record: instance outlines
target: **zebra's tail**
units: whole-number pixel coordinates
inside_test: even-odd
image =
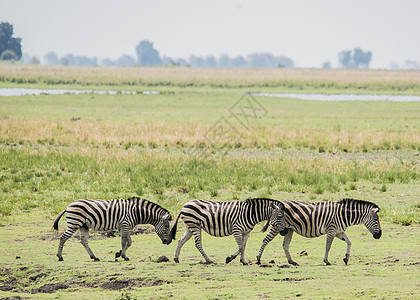
[[[268,228],[270,223],[270,220],[267,220],[267,222],[262,229],[261,232],[265,232]]]
[[[58,230],[58,225],[59,221],[62,216],[66,211],[66,209],[61,212],[60,213],[56,218],[53,224],[54,231],[55,230],[59,231]]]
[[[181,215],[181,210],[176,217],[174,221],[174,223],[170,233],[170,236],[172,240],[175,240],[176,236],[177,226],[178,220]]]

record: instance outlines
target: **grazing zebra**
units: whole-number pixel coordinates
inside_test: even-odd
[[[57,254],[59,261],[63,261],[62,252],[64,244],[79,228],[81,232],[81,242],[93,260],[99,261],[88,245],[89,229],[98,230],[120,230],[121,234],[122,249],[114,255],[116,259],[121,256],[126,261],[130,260],[125,253],[127,248],[131,246],[132,242],[130,235],[130,230],[134,228],[137,224],[150,224],[155,226],[155,231],[161,239],[163,244],[169,245],[172,240],[169,235],[170,230],[169,222],[172,218],[170,213],[159,205],[144,199],[133,197],[129,199],[105,200],[90,200],[84,199],[75,201],[59,214],[55,220],[53,226],[54,230],[58,230],[58,223],[63,214],[66,213],[67,225],[67,229],[61,236]]]
[[[339,238],[347,243],[347,249],[345,257],[343,260],[347,266],[349,260],[351,245],[350,240],[345,233],[347,227],[363,223],[375,239],[380,239],[382,232],[378,215],[380,208],[376,204],[366,201],[351,199],[344,199],[338,202],[327,202],[311,203],[296,201],[283,201],[288,231],[283,242],[283,247],[289,264],[299,265],[292,260],[289,250],[289,247],[292,237],[294,231],[302,236],[310,238],[327,234],[326,247],[324,262],[329,266],[328,255],[334,236]],[[265,246],[272,240],[279,230],[271,226],[269,235],[265,238],[257,257],[257,264],[259,264]],[[263,231],[267,229],[268,223],[264,226]]]
[[[241,256],[240,261],[247,266],[244,255],[246,243],[251,231],[257,223],[266,220],[270,220],[273,225],[281,231],[285,228],[285,217],[283,211],[283,204],[276,200],[261,198],[249,199],[245,201],[222,202],[202,200],[191,200],[185,204],[176,218],[171,233],[172,238],[175,239],[177,223],[180,216],[186,225],[186,231],[183,236],[179,239],[177,248],[175,254],[174,261],[179,264],[179,254],[182,246],[194,235],[195,241],[195,245],[205,260],[205,263],[212,263],[211,259],[207,256],[203,249],[201,239],[201,229],[213,236],[220,237],[233,235],[239,247],[238,251],[226,258],[226,263],[228,263],[237,257],[240,252]]]

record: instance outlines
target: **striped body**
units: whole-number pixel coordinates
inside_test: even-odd
[[[138,224],[150,224],[155,226],[155,230],[164,244],[168,244],[172,241],[169,237],[169,222],[171,219],[170,213],[165,209],[154,203],[144,199],[135,197],[128,199],[106,200],[93,200],[83,199],[75,201],[59,214],[54,223],[54,229],[58,230],[58,221],[65,212],[67,221],[67,229],[61,237],[57,255],[62,261],[62,249],[65,241],[71,237],[76,231],[80,229],[82,236],[81,241],[92,259],[98,260],[89,247],[87,242],[89,229],[96,230],[120,230],[122,239],[122,250],[116,253],[116,258],[122,256],[126,261],[125,251],[131,244],[130,231]]]
[[[184,205],[175,221],[174,227],[172,230],[173,237],[175,237],[176,229],[176,223],[181,216],[186,226],[186,231],[183,237],[179,240],[177,249],[175,255],[175,261],[178,262],[179,252],[184,243],[194,235],[196,246],[205,259],[207,263],[212,263],[202,248],[201,239],[201,229],[213,236],[218,237],[233,235],[238,245],[239,249],[237,252],[226,259],[227,263],[234,259],[241,252],[241,262],[245,265],[244,251],[249,234],[256,224],[264,220],[279,218],[278,227],[285,227],[283,205],[278,201],[270,199],[247,199],[245,202],[241,201],[223,202],[203,200],[198,199],[189,201]]]
[[[289,230],[285,237],[283,245],[289,263],[296,264],[291,258],[289,251],[289,245],[294,231],[302,236],[309,238],[318,237],[327,233],[327,243],[324,261],[328,266],[328,254],[334,237],[338,237],[348,244],[345,260],[346,265],[349,259],[351,243],[348,237],[344,233],[347,227],[363,223],[376,239],[380,238],[382,232],[377,214],[379,208],[376,204],[365,201],[350,199],[344,199],[338,202],[325,202],[311,203],[296,201],[282,201],[285,207],[286,222]],[[265,246],[263,244],[257,257],[257,263],[259,261]],[[277,231],[272,225],[269,231]]]

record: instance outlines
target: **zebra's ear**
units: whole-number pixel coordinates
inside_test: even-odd
[[[284,210],[285,208],[283,203],[282,202],[278,202],[278,206],[279,208]]]
[[[377,208],[373,208],[372,211],[376,213],[377,213],[381,210],[380,209],[378,206]]]
[[[167,214],[162,217],[163,220],[167,220],[171,221],[172,219],[171,215],[169,214]]]

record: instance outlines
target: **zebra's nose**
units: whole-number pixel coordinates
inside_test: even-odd
[[[281,235],[283,236],[287,235],[288,231],[288,229],[286,228],[281,231],[280,232]]]
[[[379,231],[374,233],[373,237],[376,239],[379,239],[381,236],[382,235],[382,231],[381,230]]]

